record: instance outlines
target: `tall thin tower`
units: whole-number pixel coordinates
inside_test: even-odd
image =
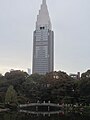
[[[33,41],[33,64],[32,73],[35,74],[33,73],[43,74],[43,75],[47,73],[52,72],[54,68],[54,34],[52,30],[51,23],[47,7],[46,2],[46,0],[43,0],[42,2],[41,9],[39,11],[39,15],[37,15],[36,28],[35,32],[34,30]]]

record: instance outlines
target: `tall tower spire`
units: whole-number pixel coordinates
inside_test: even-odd
[[[51,24],[49,14],[47,7],[46,0],[43,0],[41,6],[40,11],[39,9],[39,14],[37,15],[36,28],[37,28],[41,26],[45,25],[49,28],[47,29],[51,29]]]
[[[46,4],[46,0],[43,0],[43,4]]]

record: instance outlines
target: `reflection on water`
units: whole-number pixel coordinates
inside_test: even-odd
[[[69,114],[71,113],[67,114],[64,114],[63,112],[52,114],[48,113],[50,114],[46,114],[42,113],[44,114],[39,113],[31,114],[33,113],[19,112],[8,112],[4,113],[0,113],[0,120],[89,120],[90,118],[90,116],[77,114]]]
[[[59,114],[63,114],[64,116],[64,112],[59,110],[60,111],[48,111],[44,112],[40,111],[31,111],[25,110],[21,110],[18,112],[24,113],[37,115],[43,115],[43,116],[47,115],[51,116],[49,115]]]

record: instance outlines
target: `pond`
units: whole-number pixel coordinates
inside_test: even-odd
[[[24,112],[20,111],[22,112],[10,112],[0,113],[0,120],[90,120],[90,116],[81,114],[80,116],[80,114],[70,113],[66,114],[68,113],[60,112],[59,114],[59,112],[52,114],[54,113],[47,113],[49,114],[43,113],[44,114],[40,113],[34,113]]]

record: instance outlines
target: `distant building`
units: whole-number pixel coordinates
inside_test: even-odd
[[[34,31],[33,40],[33,62],[32,73],[45,74],[53,71],[54,69],[54,32],[52,30],[50,19],[46,3],[46,0],[43,0],[41,7],[41,9],[39,11],[39,15],[37,17],[36,26],[36,30]]]
[[[80,72],[76,73],[78,74],[70,74],[70,78],[71,77],[74,79],[80,79]]]
[[[28,74],[31,75],[31,70],[32,69],[28,68]]]

